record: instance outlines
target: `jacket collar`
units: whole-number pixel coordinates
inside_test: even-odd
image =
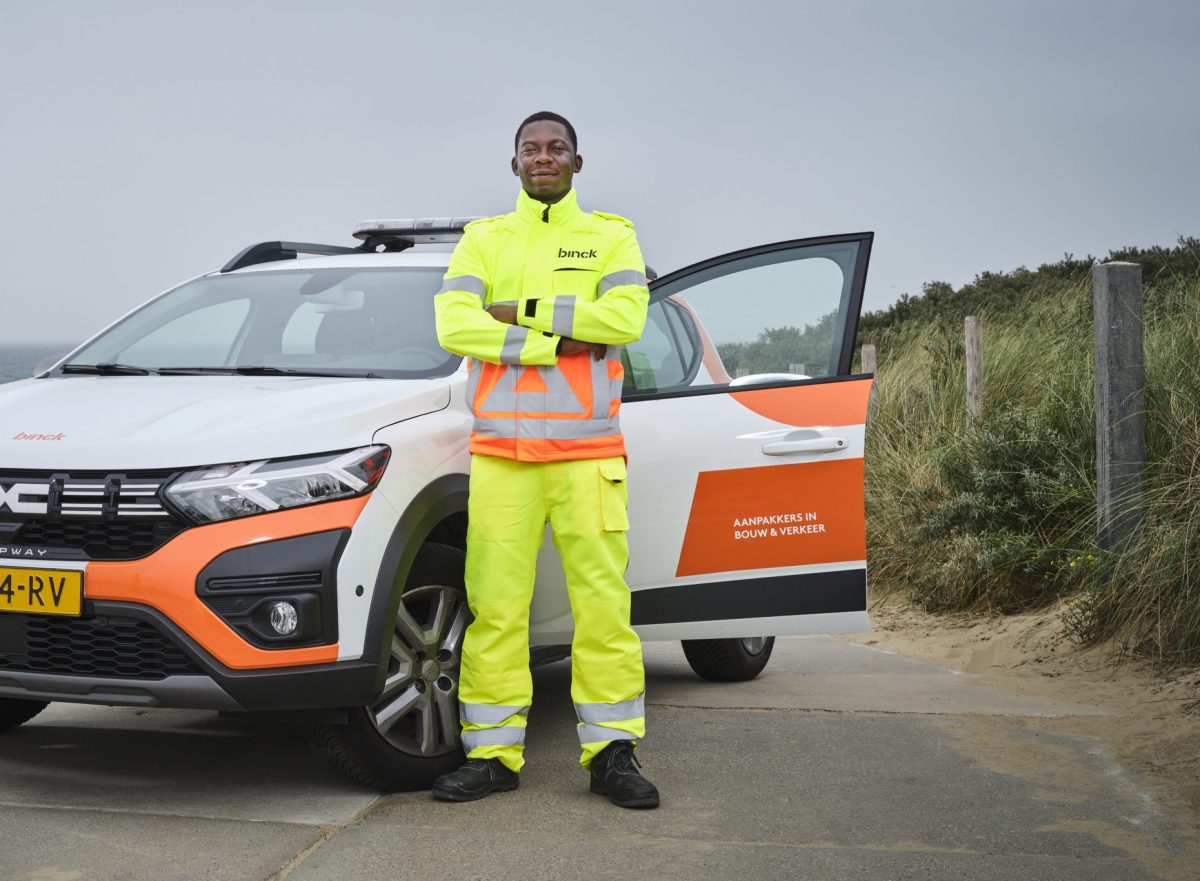
[[[563,225],[582,213],[578,205],[577,193],[573,187],[560,201],[549,206],[532,198],[522,189],[518,195],[516,210],[518,216],[530,223],[542,223],[544,215],[549,225]]]

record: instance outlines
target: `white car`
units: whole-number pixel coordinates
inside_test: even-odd
[[[0,732],[24,723],[51,701],[241,711],[299,711],[314,744],[350,775],[382,788],[420,788],[461,762],[457,686],[461,639],[468,617],[463,584],[471,417],[464,399],[466,365],[437,346],[432,302],[464,220],[367,223],[357,233],[359,247],[270,242],[248,247],[225,266],[155,297],[31,379],[0,386]],[[625,351],[626,387],[621,415],[629,456],[632,617],[644,640],[681,640],[694,671],[709,679],[749,680],[765,667],[775,635],[862,630],[868,625],[863,500],[864,426],[871,378],[849,372],[872,236],[865,233],[776,243],[717,257],[655,280],[644,336]],[[570,651],[572,621],[561,565],[549,540],[543,547],[531,617],[533,660],[555,660]]]

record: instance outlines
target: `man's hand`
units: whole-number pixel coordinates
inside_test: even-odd
[[[561,346],[559,352],[560,355],[570,355],[577,354],[581,352],[591,352],[594,359],[598,361],[603,359],[607,350],[607,346],[602,344],[583,342],[569,337],[563,337],[561,341]]]
[[[517,325],[517,307],[512,305],[493,304],[487,307],[487,312],[496,320],[502,323],[513,325]]]

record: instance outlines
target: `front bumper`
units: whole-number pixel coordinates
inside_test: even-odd
[[[380,691],[378,664],[356,661],[260,670],[235,670],[222,665],[161,613],[135,604],[96,602],[92,608],[97,619],[137,622],[156,631],[159,637],[184,656],[192,672],[175,672],[184,668],[176,663],[169,674],[141,677],[70,673],[51,673],[0,667],[0,698],[10,698],[108,705],[223,710],[295,710],[344,707],[371,703]],[[29,616],[12,616],[5,619],[10,628],[26,623]],[[145,653],[159,651],[145,648]]]
[[[344,602],[369,603],[351,583],[339,594],[338,560],[367,501],[366,496],[187,529],[150,555],[136,560],[52,564],[84,571],[83,615],[77,617],[0,614],[0,697],[120,705],[237,710],[269,710],[344,707],[371,703],[383,686],[378,653],[355,652],[357,660],[339,660],[339,606]],[[318,627],[291,640],[273,640],[257,620],[265,603],[281,597],[318,611]],[[358,618],[351,616],[353,644],[361,640]]]

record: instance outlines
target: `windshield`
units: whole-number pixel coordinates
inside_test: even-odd
[[[414,378],[449,375],[461,360],[440,347],[435,332],[433,298],[445,270],[434,267],[268,271],[205,277],[181,286],[148,303],[71,357],[70,365],[120,365],[120,372],[140,373],[144,371],[249,372],[279,373]]]

